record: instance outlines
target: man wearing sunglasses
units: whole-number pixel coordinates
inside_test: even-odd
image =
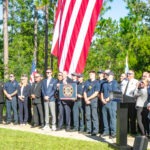
[[[44,100],[45,117],[45,127],[42,129],[47,130],[49,130],[50,129],[49,124],[49,111],[51,112],[52,122],[52,130],[55,131],[56,129],[56,109],[55,96],[55,92],[57,88],[56,86],[57,82],[57,80],[56,79],[52,77],[52,69],[50,68],[49,67],[46,71],[46,73],[47,79],[44,79],[42,83],[42,92]]]
[[[134,96],[134,92],[135,92],[138,81],[139,80],[137,80],[134,78],[135,74],[133,70],[129,70],[127,74],[127,77],[128,81],[125,87],[124,93],[123,93],[126,98],[127,96],[127,100],[130,101],[132,101],[128,103],[128,121],[129,129],[128,129],[131,134],[136,134],[136,112],[134,98],[135,100]]]
[[[14,74],[10,74],[9,77],[9,81],[4,84],[4,93],[6,97],[6,115],[7,113],[6,117],[7,116],[6,120],[6,124],[10,124],[12,120],[11,115],[11,109],[13,110],[14,116],[14,125],[17,125],[18,124],[18,120],[17,105],[17,96],[16,98],[17,93],[18,83],[15,79],[15,78]]]
[[[38,127],[40,122],[41,124],[41,128],[45,127],[44,126],[44,121],[43,110],[42,105],[41,86],[41,78],[39,73],[36,73],[34,76],[34,78],[35,82],[33,84],[31,88],[31,96],[33,107],[33,122],[34,122],[32,127],[35,128],[33,127]]]

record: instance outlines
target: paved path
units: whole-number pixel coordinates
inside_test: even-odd
[[[36,133],[42,134],[55,136],[59,137],[74,138],[72,139],[82,140],[91,141],[98,142],[102,141],[100,142],[106,142],[111,144],[116,143],[116,139],[109,139],[109,137],[102,138],[99,136],[92,136],[81,134],[80,134],[77,132],[66,132],[65,130],[57,131],[47,131],[37,128],[39,127],[35,128],[31,128],[31,126],[29,125],[24,126],[9,124],[11,125],[6,125],[2,124],[1,126],[0,124],[0,128],[5,128],[15,130],[24,131]],[[130,136],[128,136],[128,144],[129,146],[133,146],[134,142],[134,138]],[[150,150],[150,141],[149,139],[148,147]]]

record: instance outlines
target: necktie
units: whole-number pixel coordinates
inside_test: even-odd
[[[129,81],[128,82],[125,89],[124,94],[125,96],[128,88],[129,82]]]

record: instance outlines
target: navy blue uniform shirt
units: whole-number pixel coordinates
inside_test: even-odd
[[[85,83],[83,81],[82,83],[78,83],[77,86],[77,94],[83,95],[84,89],[84,85]]]
[[[95,92],[99,92],[99,84],[98,80],[90,81],[92,80],[87,80],[85,84],[84,92],[86,92],[87,96],[88,97],[95,93]]]
[[[14,92],[18,89],[18,83],[15,79],[14,81],[11,82],[11,81],[6,82],[4,85],[4,90],[6,90],[8,94],[12,94]]]

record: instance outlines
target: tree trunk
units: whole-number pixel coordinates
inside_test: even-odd
[[[45,5],[45,66],[43,67],[46,69],[44,69],[46,73],[46,70],[48,66],[48,14],[49,16],[48,11],[48,5]]]
[[[4,79],[7,79],[8,77],[8,0],[3,0],[3,31],[4,37],[3,35],[4,47]]]
[[[34,58],[36,65],[37,63],[37,30],[38,24],[37,15],[38,15],[36,7],[35,8],[35,12],[34,16],[35,14],[34,19]]]

